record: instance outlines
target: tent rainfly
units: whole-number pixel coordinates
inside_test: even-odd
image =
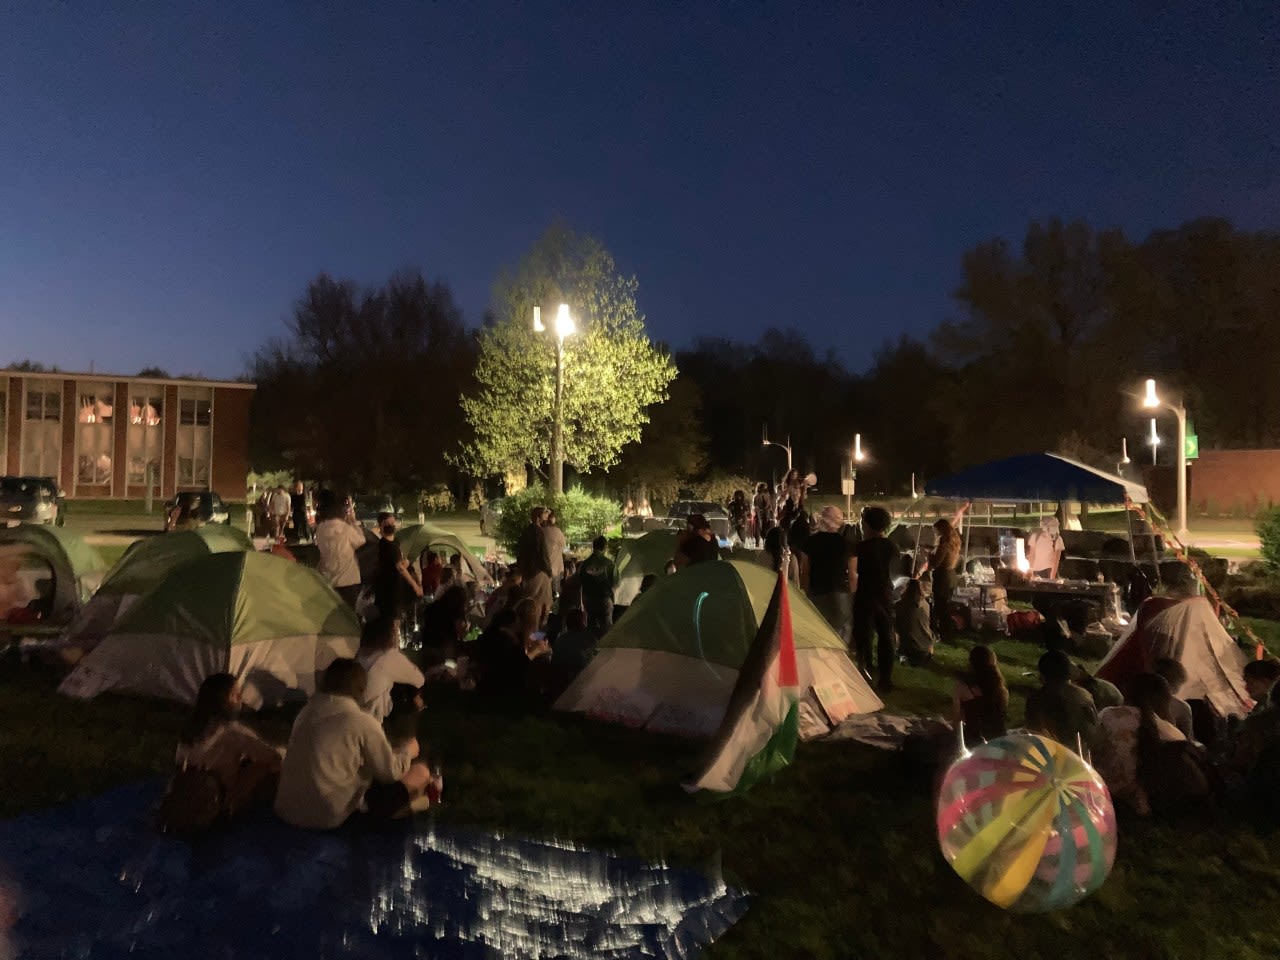
[[[86,699],[106,691],[125,692],[193,703],[200,684],[210,673],[229,672],[241,679],[246,705],[254,708],[313,693],[317,676],[334,658],[355,655],[361,628],[354,612],[313,569],[263,552],[214,553],[179,565],[158,585],[130,607],[96,647],[72,670],[59,689],[66,694]]]

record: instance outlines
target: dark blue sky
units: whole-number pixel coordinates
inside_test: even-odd
[[[754,339],[767,325],[795,326],[860,369],[883,339],[926,332],[949,314],[962,250],[994,234],[1019,239],[1029,219],[1059,213],[1140,234],[1203,214],[1224,214],[1251,228],[1280,228],[1280,23],[1275,4],[1175,4],[1180,13],[1138,12],[1115,3],[1073,4],[852,3],[315,3],[99,4],[4,0],[0,22],[0,361],[28,357],[67,368],[132,373],[144,366],[233,377],[261,339],[281,332],[292,302],[319,269],[373,283],[405,265],[450,282],[470,322],[480,319],[497,269],[516,260],[556,215],[602,238],[624,271],[636,273],[653,337],[681,346],[700,333]]]

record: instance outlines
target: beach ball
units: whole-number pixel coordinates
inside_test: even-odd
[[[1019,912],[1051,911],[1071,906],[1098,889],[1112,869],[1116,848],[1116,819],[1111,797],[1100,775],[1076,753],[1047,737],[1013,733],[964,752],[950,767],[943,782],[937,808],[937,829],[942,854],[955,871],[980,894],[999,907]]]

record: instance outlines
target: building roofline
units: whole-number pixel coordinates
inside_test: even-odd
[[[252,390],[256,390],[257,384],[235,381],[186,378],[163,378],[128,376],[97,372],[51,371],[36,372],[30,371],[2,370],[0,376],[15,377],[30,379],[97,380],[101,381],[138,383],[160,385],[196,386]]]

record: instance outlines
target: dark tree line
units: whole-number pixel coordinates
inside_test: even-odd
[[[713,473],[767,479],[785,469],[785,453],[760,441],[790,439],[797,468],[818,473],[821,489],[835,492],[858,432],[871,459],[858,471],[860,493],[905,493],[914,472],[920,480],[998,456],[1053,448],[1114,469],[1123,435],[1138,454],[1147,420],[1135,396],[1144,377],[1157,377],[1165,394],[1184,399],[1205,448],[1280,447],[1280,234],[1240,231],[1224,220],[1205,218],[1134,241],[1118,231],[1096,231],[1085,222],[1031,223],[1019,246],[995,238],[963,254],[954,313],[923,342],[906,336],[882,346],[867,372],[845,370],[832,353],[817,353],[803,332],[770,329],[755,344],[707,338],[674,355],[679,373],[666,404],[653,408],[640,442],[625,446],[620,463],[592,482],[621,489],[644,484],[667,495]],[[359,292],[352,284],[319,277],[296,307],[289,340],[264,346],[253,363],[259,387],[255,455],[318,477],[339,472],[365,483],[403,485],[451,478],[445,459],[466,437],[456,398],[467,389],[475,364],[475,343],[445,286],[402,274],[380,290]]]

